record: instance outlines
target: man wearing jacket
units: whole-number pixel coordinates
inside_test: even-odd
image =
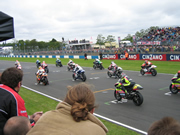
[[[5,124],[8,119],[14,116],[23,116],[28,118],[28,114],[27,114],[24,101],[18,93],[21,87],[22,83],[23,75],[23,71],[18,69],[14,67],[6,69],[3,73],[2,72],[1,78],[0,91],[0,134],[3,135],[3,129]],[[29,117],[30,121],[32,124],[33,125],[39,118],[42,114],[42,112],[38,112]]]

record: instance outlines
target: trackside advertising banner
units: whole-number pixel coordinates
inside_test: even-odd
[[[166,54],[167,61],[180,61],[180,54]]]
[[[118,59],[118,54],[104,54],[102,55],[103,59]]]
[[[139,54],[129,54],[129,58],[127,59],[132,60],[139,60]],[[123,54],[118,54],[118,58],[122,60],[125,60],[125,55]]]
[[[149,60],[162,61],[166,61],[166,54],[140,54],[140,60]]]

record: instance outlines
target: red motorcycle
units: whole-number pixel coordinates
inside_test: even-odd
[[[48,65],[46,63],[41,65],[43,69],[44,69],[46,73],[49,73]]]
[[[152,66],[147,69],[145,68],[145,64],[142,64],[141,68],[142,68],[140,71],[140,72],[142,75],[147,74],[151,74],[152,76],[156,76],[157,74],[157,72],[155,68],[158,67],[154,65],[150,65]]]

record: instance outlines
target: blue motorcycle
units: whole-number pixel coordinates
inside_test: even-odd
[[[72,76],[74,80],[81,79],[84,83],[86,80],[85,70],[79,70],[76,75],[76,71],[75,73],[74,71]]]

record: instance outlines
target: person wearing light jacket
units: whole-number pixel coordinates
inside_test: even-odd
[[[95,98],[94,94],[88,85],[84,83],[80,83],[76,85],[72,87],[73,86],[68,86],[68,91],[65,98],[63,102],[61,102],[57,105],[56,110],[49,111],[43,114],[42,116],[32,129],[29,131],[27,135],[79,135],[105,135],[109,131],[108,130],[102,122],[97,118],[93,115],[93,113],[96,107],[95,104]]]

